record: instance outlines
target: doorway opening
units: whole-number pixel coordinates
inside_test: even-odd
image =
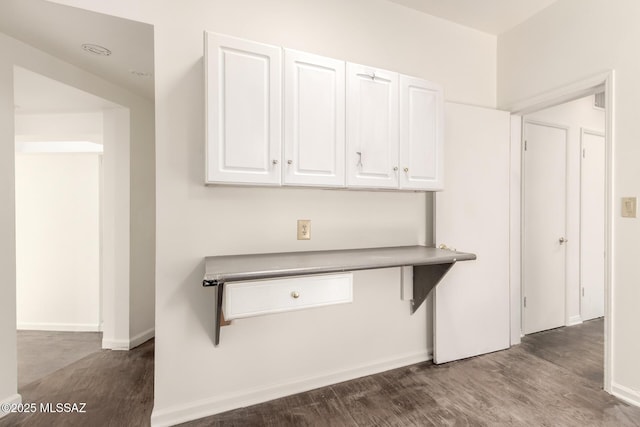
[[[103,213],[111,209],[111,202],[103,202],[103,146],[114,142],[104,132],[106,118],[113,110],[123,108],[113,103],[16,65],[14,69],[14,93],[16,236],[16,307],[18,362],[18,389],[103,348],[103,320],[112,321],[113,311],[108,298],[103,298],[103,274],[113,268],[105,262],[103,239],[107,224],[103,220]],[[53,94],[46,97],[39,96],[42,92]]]
[[[604,316],[605,184],[605,110],[596,105],[596,95],[589,96],[525,115],[523,119],[523,145],[522,150],[523,168],[522,257],[523,297],[522,328],[524,335],[563,326],[570,326]]]
[[[512,124],[516,123],[518,128],[512,137],[512,149],[519,158],[511,157],[515,172],[512,182],[512,196],[520,202],[519,206],[512,205],[512,229],[517,237],[512,240],[512,271],[519,276],[512,276],[512,313],[512,329],[520,332],[519,336],[549,329],[574,325],[593,319],[604,325],[604,390],[611,390],[611,281],[611,220],[613,208],[611,182],[613,110],[612,105],[613,71],[535,98],[512,107]]]

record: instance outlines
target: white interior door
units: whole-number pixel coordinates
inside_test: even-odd
[[[524,132],[525,143],[523,170],[524,187],[523,192],[523,331],[527,334],[558,327],[565,325],[565,303],[566,299],[565,272],[566,234],[566,160],[567,132],[565,128],[525,121]]]
[[[583,130],[581,136],[582,149],[581,170],[581,214],[580,233],[581,237],[580,248],[581,311],[581,317],[583,321],[604,316],[605,272],[605,142],[604,135],[597,133]]]
[[[451,103],[445,103],[445,190],[435,195],[435,243],[477,254],[477,260],[457,263],[434,289],[434,363],[441,363],[508,348],[510,341],[509,242],[509,219],[510,115],[506,112]]]

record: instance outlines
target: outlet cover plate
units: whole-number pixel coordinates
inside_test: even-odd
[[[311,220],[298,220],[297,223],[297,239],[300,240],[310,240],[311,236],[310,235],[310,230]]]

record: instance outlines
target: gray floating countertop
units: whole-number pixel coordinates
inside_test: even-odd
[[[447,250],[422,246],[405,246],[401,247],[392,247],[357,249],[278,253],[242,255],[218,256],[205,257],[205,273],[204,280],[214,285],[218,283],[292,276],[385,268],[391,267],[442,264],[448,264],[458,261],[477,259],[475,254]]]

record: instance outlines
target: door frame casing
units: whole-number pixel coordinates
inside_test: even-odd
[[[522,120],[522,135],[520,147],[520,153],[521,169],[522,175],[520,181],[520,222],[519,222],[521,238],[520,255],[521,263],[520,267],[521,275],[521,283],[520,281],[522,299],[520,303],[521,317],[521,335],[524,335],[525,324],[524,317],[524,296],[526,296],[525,287],[524,249],[526,244],[524,233],[525,215],[525,197],[526,193],[525,166],[525,151],[524,146],[527,124],[558,129],[565,132],[565,166],[564,183],[565,188],[564,203],[564,210],[565,214],[564,223],[564,237],[567,238],[568,227],[567,220],[568,205],[567,188],[568,181],[569,141],[569,136],[570,128],[564,125],[527,118],[523,115]],[[564,326],[568,326],[572,324],[568,314],[570,310],[568,306],[569,300],[569,289],[567,281],[567,251],[565,246],[563,277],[564,297],[564,311],[563,315],[564,321]]]
[[[615,255],[613,248],[613,215],[614,211],[613,186],[613,149],[615,142],[615,105],[614,101],[615,71],[609,70],[513,104],[507,105],[502,108],[512,113],[512,123],[518,117],[593,94],[603,88],[605,93],[605,200],[606,207],[605,216],[605,250],[606,254],[605,271],[605,301],[604,364],[604,390],[611,394],[613,372],[614,324],[612,320],[614,307],[613,296],[615,289],[612,272]],[[520,273],[520,283],[511,283],[512,337],[512,345],[518,344],[522,335],[521,313],[521,288],[522,278]],[[518,194],[521,182],[521,171],[516,163],[512,161],[511,184],[512,196],[520,200],[523,194]],[[522,255],[520,246],[511,244],[510,269],[521,273]],[[512,202],[511,221],[511,233],[521,236],[522,231],[519,219],[520,214]],[[511,142],[512,158],[515,150],[519,152],[522,141],[522,133],[519,139],[513,137]],[[518,280],[513,274],[511,280]]]

